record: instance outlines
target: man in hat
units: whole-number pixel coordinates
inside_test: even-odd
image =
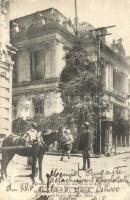
[[[90,126],[89,122],[85,122],[84,125],[84,129],[80,136],[79,146],[79,150],[83,151],[82,152],[83,160],[83,170],[87,169],[86,168],[86,160],[87,162],[87,167],[90,168],[90,153],[92,145],[92,132],[90,130]]]

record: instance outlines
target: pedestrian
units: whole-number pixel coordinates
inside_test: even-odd
[[[92,146],[92,133],[90,129],[90,124],[89,122],[85,122],[84,124],[84,128],[80,136],[79,143],[79,150],[83,151],[82,152],[83,160],[83,168],[81,169],[85,170],[86,168],[86,160],[87,162],[87,167],[90,168],[90,153]]]
[[[68,128],[67,127],[64,131],[64,132],[66,139],[67,144],[72,143],[74,142],[74,138],[72,134],[71,135],[71,130]]]

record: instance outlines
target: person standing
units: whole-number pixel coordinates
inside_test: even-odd
[[[37,125],[38,124],[34,122],[30,122],[29,125],[29,130],[25,133],[24,137],[25,137],[27,141],[28,138],[29,141],[27,142],[31,144],[31,146],[36,142],[38,142],[40,146],[43,146],[42,141],[41,132],[36,129],[38,129]]]
[[[85,122],[84,124],[84,128],[80,136],[79,145],[79,150],[83,151],[82,152],[83,160],[83,168],[81,169],[85,170],[86,168],[86,160],[87,162],[87,167],[90,168],[90,153],[92,146],[92,132],[90,130],[90,124],[89,122]]]

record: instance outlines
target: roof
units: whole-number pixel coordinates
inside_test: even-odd
[[[50,8],[38,11],[35,12],[24,16],[13,19],[10,21],[14,21],[27,18],[34,16],[36,13],[46,13],[52,10],[53,10],[58,13],[63,17],[67,19],[60,11],[52,7]]]

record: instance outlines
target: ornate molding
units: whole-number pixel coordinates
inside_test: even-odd
[[[0,59],[2,62],[9,61],[9,57],[8,50],[5,44],[0,43]]]
[[[37,27],[43,25],[47,24],[46,23],[46,22],[45,18],[41,12],[37,12],[34,16],[32,20],[32,24],[31,24],[30,28]]]
[[[59,13],[52,9],[51,12],[50,11],[46,17],[45,16],[46,24],[54,22],[59,24],[60,22],[60,20]]]
[[[60,22],[59,13],[54,10],[52,10],[46,14],[41,12],[39,12],[35,13],[32,20],[32,24],[30,25],[30,29],[37,28],[35,27],[43,26],[47,24],[52,23],[54,22],[59,24]]]
[[[19,33],[22,33],[26,30],[25,27],[18,22],[16,21],[12,21],[11,26],[11,36],[14,36]]]

